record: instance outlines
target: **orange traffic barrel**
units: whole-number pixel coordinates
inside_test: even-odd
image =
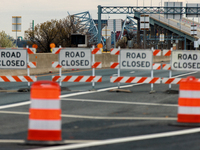
[[[178,107],[178,118],[177,122],[184,123],[200,123],[200,80],[192,76],[190,76],[185,79],[181,80],[179,88],[179,92]]]
[[[29,113],[30,111],[29,117],[28,136],[27,141],[60,141],[62,140],[61,133],[61,108],[60,95],[61,91],[60,86],[56,82],[48,81],[37,81],[32,84],[30,94],[31,103]]]

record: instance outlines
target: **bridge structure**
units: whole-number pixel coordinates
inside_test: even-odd
[[[197,7],[169,7],[171,6],[165,7],[151,7],[119,6],[103,6],[99,5],[98,8],[98,42],[100,42],[101,36],[101,15],[104,14],[129,14],[127,15],[133,14],[135,19],[137,20],[137,24],[138,34],[136,35],[140,35],[140,15],[143,14],[148,14],[150,18],[149,22],[150,24],[150,32],[151,38],[147,38],[146,40],[149,41],[154,41],[154,44],[158,44],[159,40],[160,39],[156,37],[156,29],[158,29],[158,34],[164,33],[165,35],[165,40],[168,46],[171,47],[171,41],[174,40],[178,41],[179,44],[181,48],[179,49],[193,49],[194,41],[198,40],[200,37],[200,31],[198,28],[197,31],[197,35],[195,36],[191,35],[191,29],[190,25],[192,24],[187,24],[182,17],[183,13],[189,16],[200,16],[200,9]],[[178,19],[171,19],[164,17],[167,16],[170,15],[177,15],[181,17]],[[140,44],[140,39],[139,37],[137,43],[139,42]],[[143,36],[146,37],[146,35]],[[145,40],[143,41],[146,42]]]

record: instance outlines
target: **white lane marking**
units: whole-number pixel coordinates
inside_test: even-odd
[[[129,72],[132,74],[136,72],[134,71]]]
[[[21,102],[13,104],[11,104],[0,106],[0,109],[10,108],[15,107],[26,105],[30,104],[30,101],[25,101],[27,102]]]
[[[172,117],[168,118],[170,117],[166,118],[168,117],[164,118],[166,117],[108,117],[94,116],[90,116],[74,115],[66,115],[62,114],[61,116],[63,117],[74,118],[90,119],[94,119],[105,120],[163,120],[167,121],[172,120],[176,120],[178,119],[174,117],[174,118]]]
[[[114,74],[111,76],[118,76],[118,74]]]
[[[29,112],[23,112],[9,111],[0,111],[0,113],[9,114],[16,114],[25,115],[29,115]]]
[[[89,119],[104,120],[167,120],[165,121],[173,120],[177,120],[177,118],[170,117],[166,118],[168,117],[164,118],[166,117],[112,117],[96,116],[89,116],[77,115],[61,114],[62,117],[67,118],[74,118]],[[0,113],[9,114],[27,115],[29,115],[29,112],[24,112],[8,111],[0,111]]]
[[[18,140],[6,139],[2,139],[1,138],[0,143],[25,143],[25,140]]]
[[[195,71],[193,72],[187,73],[175,76],[173,76],[174,78],[187,75],[193,74],[198,72],[199,71]]]
[[[66,144],[70,144],[74,143],[72,144],[77,143],[75,144],[80,143],[85,143],[92,142],[101,141],[99,140],[64,140],[63,142]],[[26,143],[26,141],[25,140],[21,140],[7,139],[2,139],[1,138],[0,143]]]
[[[117,144],[127,142],[137,141],[142,140],[146,140],[150,139],[161,138],[175,136],[183,135],[188,134],[196,133],[200,132],[200,128],[196,128],[192,129],[188,129],[179,131],[175,131],[160,133],[145,135],[136,136],[120,138],[110,139],[94,142],[85,143],[79,144],[68,145],[56,146],[46,148],[42,148],[32,149],[33,150],[59,150],[63,149],[65,150],[81,148],[97,146],[99,146],[111,144]]]
[[[75,101],[88,102],[101,103],[105,103],[120,104],[126,104],[141,105],[146,105],[150,106],[148,105],[157,106],[167,106],[176,107],[179,105],[175,104],[167,104],[153,103],[147,103],[135,102],[121,101],[113,101],[99,100],[93,100],[81,99],[77,99],[65,98],[67,99],[62,98],[61,100],[68,101]]]

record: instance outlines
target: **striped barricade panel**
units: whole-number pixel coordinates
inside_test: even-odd
[[[163,50],[163,56],[171,56],[171,50]]]
[[[33,82],[37,81],[37,77],[35,76],[0,76],[0,82]]]
[[[114,48],[112,48],[110,52],[111,55],[119,55],[120,53],[120,49]]]
[[[63,48],[53,48],[52,53],[55,54],[59,54],[61,49]]]
[[[111,76],[110,78],[110,82],[113,83],[119,82],[122,83],[150,83],[148,84],[156,83],[160,83],[160,78],[158,77],[150,78],[152,77],[122,77],[124,76],[119,77]]]
[[[162,69],[165,70],[171,70],[171,65],[169,64],[162,64]]]
[[[119,63],[117,62],[111,62],[110,64],[110,68],[113,69],[118,69],[119,67]]]
[[[92,68],[102,68],[102,63],[100,62],[95,62],[92,66]]]
[[[153,51],[153,56],[161,56],[161,50],[157,49]]]
[[[36,49],[34,48],[24,48],[27,49],[28,54],[35,54],[36,53]]]
[[[162,78],[162,83],[165,84],[180,84],[180,83],[183,78]]]
[[[60,62],[52,62],[52,67],[55,68],[62,68],[62,66],[58,63]]]
[[[57,82],[59,81],[64,82],[102,82],[102,76],[52,76],[52,81]]]
[[[36,62],[28,62],[27,67],[28,68],[36,68]]]
[[[102,54],[102,48],[95,48],[93,49],[92,50],[92,54]]]
[[[154,63],[153,66],[153,70],[160,70],[161,68],[161,64],[159,63]]]

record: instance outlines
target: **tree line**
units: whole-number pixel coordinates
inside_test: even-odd
[[[51,52],[50,44],[53,43],[55,43],[56,47],[59,47],[60,45],[63,47],[71,47],[71,34],[74,33],[81,33],[85,32],[81,28],[80,21],[78,20],[73,16],[67,16],[66,18],[58,20],[54,19],[50,20],[52,21],[47,21],[43,23],[39,24],[37,24],[34,28],[34,30],[31,28],[25,31],[25,35],[24,39],[29,41],[29,43],[27,44],[31,45],[35,44],[39,47],[36,49],[40,51],[38,52]],[[1,32],[0,33],[0,47],[16,47],[16,45],[14,43],[14,39],[12,38],[3,31]]]
[[[55,43],[56,47],[59,47],[60,44],[63,47],[71,47],[71,34],[74,33],[83,33],[83,30],[81,30],[80,22],[73,16],[67,16],[66,18],[58,20],[52,19],[51,21],[47,21],[43,23],[35,25],[34,29],[33,31],[30,27],[29,29],[25,31],[25,39],[31,41],[31,44],[37,44],[38,46],[38,50],[41,52],[50,52],[51,50],[50,45],[51,43]]]

